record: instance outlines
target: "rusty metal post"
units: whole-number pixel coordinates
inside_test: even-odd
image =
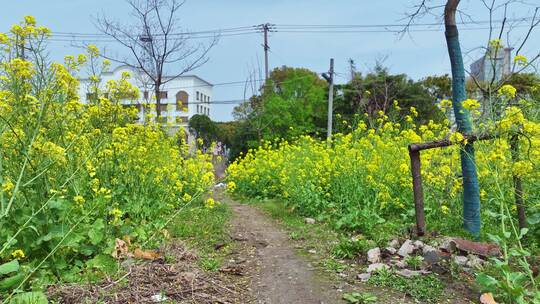
[[[526,215],[523,200],[523,191],[521,178],[513,173],[514,193],[517,210],[518,221],[520,229],[527,227]],[[510,140],[511,154],[513,163],[519,161],[519,139],[517,135],[513,135]]]
[[[423,192],[421,174],[421,169],[420,152],[409,145],[409,154],[411,161],[411,170],[413,182],[413,186],[415,209],[416,218],[417,234],[419,236],[423,236],[425,233],[425,218],[424,209]]]

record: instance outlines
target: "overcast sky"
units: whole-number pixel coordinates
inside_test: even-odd
[[[337,82],[347,82],[349,73],[348,58],[354,59],[358,70],[364,72],[369,71],[376,61],[384,59],[384,63],[393,73],[405,73],[417,80],[428,75],[449,73],[449,65],[442,26],[432,26],[433,31],[416,31],[400,39],[396,34],[360,32],[352,33],[296,33],[278,32],[270,34],[270,67],[277,67],[283,65],[308,68],[319,73],[328,70],[329,58],[334,57],[336,62]],[[406,12],[410,12],[417,0],[332,0],[188,0],[181,12],[183,31],[189,30],[194,31],[256,25],[267,22],[279,25],[330,25],[401,24]],[[40,24],[47,26],[54,32],[97,33],[93,21],[95,16],[102,13],[127,23],[130,19],[128,7],[123,0],[0,0],[2,9],[0,13],[0,31],[7,31],[12,24],[18,22],[25,15],[34,15]],[[233,82],[246,80],[251,70],[263,62],[262,34],[254,34],[222,37],[210,53],[210,61],[204,66],[193,72],[211,83]],[[461,31],[464,52],[472,51],[486,44],[488,33],[485,24],[466,24],[459,27],[470,29]],[[214,87],[214,100],[235,100],[244,98],[244,85],[223,85]],[[477,21],[489,20],[489,13],[481,4],[480,0],[463,0],[462,9]],[[67,42],[53,41],[49,47],[51,58],[58,60],[65,55],[79,52]],[[215,105],[212,115],[213,120],[231,120],[232,105]],[[532,16],[532,7],[519,4],[510,8],[509,18],[517,18]],[[534,32],[525,53],[533,54],[540,50],[540,33]],[[434,10],[435,16],[428,16],[418,21],[422,23],[442,22],[442,10]],[[524,35],[524,28],[517,28],[510,39],[517,40]],[[480,54],[473,51],[466,59],[467,65]],[[117,47],[112,44],[106,47],[113,48]],[[495,19],[500,18],[501,11]],[[533,3],[539,0],[529,0]]]

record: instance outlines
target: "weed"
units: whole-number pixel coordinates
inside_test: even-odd
[[[365,253],[376,245],[374,241],[362,239],[356,240],[344,237],[339,241],[339,243],[335,245],[332,251],[333,256],[340,258],[344,258],[351,259],[357,256]]]
[[[394,273],[388,270],[381,270],[371,277],[368,281],[368,283],[378,286],[389,287],[407,294],[419,301],[428,301],[433,302],[439,300],[442,296],[444,285],[434,274],[429,275],[412,277],[413,278],[405,278]]]
[[[378,298],[375,296],[369,293],[363,293],[354,292],[350,293],[347,293],[343,295],[343,299],[349,303],[354,304],[361,304],[376,303]]]
[[[415,269],[415,270],[419,269],[422,264],[423,260],[423,257],[421,256],[415,256],[409,255],[404,260],[407,265]]]
[[[199,264],[201,267],[203,269],[207,271],[216,271],[220,269],[221,263],[219,259],[212,257],[208,257],[208,256],[200,259]]]
[[[344,263],[336,260],[332,258],[325,258],[327,259],[323,259],[321,264],[323,265],[324,269],[331,272],[335,272],[339,273],[344,271],[347,267],[348,266]]]

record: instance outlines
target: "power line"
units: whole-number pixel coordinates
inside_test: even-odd
[[[87,39],[80,37],[73,37],[73,39],[70,39],[69,40],[67,36],[59,38],[50,38],[46,41],[59,42],[83,42],[90,43],[95,42],[99,43],[100,42],[104,43],[109,42],[114,43],[118,43],[119,41],[111,38],[107,39],[103,38],[95,38]],[[197,36],[177,38],[167,38],[171,41],[190,39],[200,39],[217,38],[235,36],[239,36],[257,34],[259,33],[256,31],[251,31],[249,32],[241,32],[237,33],[225,34],[213,36]],[[122,39],[121,37],[120,41],[128,42],[132,40]]]
[[[343,29],[366,28],[389,28],[398,27],[403,28],[407,27],[414,28],[421,27],[438,26],[442,23],[414,23],[409,25],[402,23],[390,23],[388,24],[344,24],[340,25],[326,24],[282,24],[272,25],[273,30],[316,29]],[[181,32],[168,34],[168,36],[182,36],[186,37],[213,34],[240,34],[261,32],[261,25],[252,25],[250,26],[244,26],[228,28],[194,31]],[[103,33],[90,33],[68,32],[52,32],[50,36],[55,37],[64,38],[68,37],[85,38],[107,38],[111,36]],[[484,20],[480,21],[464,21],[457,23],[460,25],[501,24],[503,20]],[[524,22],[533,20],[533,17],[524,17],[522,18],[507,19],[505,23],[514,22]],[[162,34],[155,34],[156,37],[165,36]]]
[[[402,28],[407,27],[414,27],[437,26],[442,25],[442,23],[414,23],[409,25],[404,23],[399,24],[393,23],[395,24],[348,24],[342,25],[320,24],[277,24],[276,26],[279,28],[379,28],[398,27]],[[456,23],[459,25],[482,24],[498,24],[503,22],[503,20],[485,20],[481,21],[463,21]],[[525,17],[521,18],[507,19],[505,21],[506,23],[513,22],[519,22],[532,21],[534,17]]]
[[[171,36],[191,36],[205,34],[209,34],[216,33],[214,34],[225,33],[230,33],[239,32],[243,31],[256,30],[256,26],[244,26],[242,27],[228,28],[208,30],[194,31],[184,32],[170,33],[166,35]],[[68,32],[52,32],[51,35],[52,36],[85,37],[110,37],[110,35],[103,33],[90,33]],[[153,34],[152,36],[160,37],[165,36],[164,34]]]

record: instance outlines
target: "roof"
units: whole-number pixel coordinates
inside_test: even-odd
[[[129,69],[133,71],[133,67],[126,65],[120,65],[110,71],[104,72],[101,74],[111,76],[118,72],[120,70],[125,69]],[[195,78],[207,84],[213,88],[213,84],[207,81],[196,75],[190,74],[186,74],[178,76],[173,78]],[[165,79],[170,79],[174,77],[172,76],[166,75],[162,77]],[[82,78],[78,78],[83,81],[89,79],[89,77],[84,77]]]

